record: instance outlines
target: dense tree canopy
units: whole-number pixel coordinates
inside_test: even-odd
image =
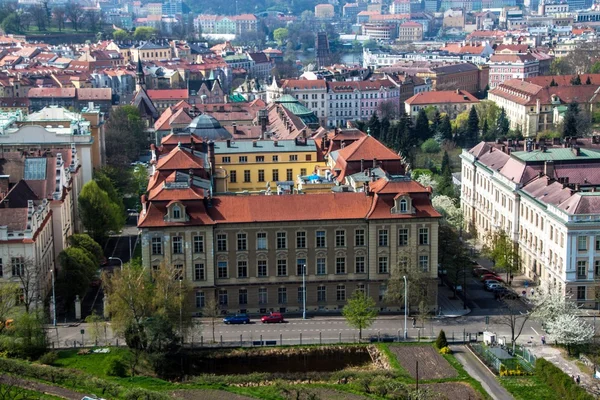
[[[127,105],[118,107],[113,110],[106,124],[105,136],[107,163],[113,166],[128,166],[130,163],[139,159],[141,153],[148,148],[148,141],[144,131],[144,126],[139,113],[135,107]]]
[[[124,223],[124,216],[121,208],[111,200],[107,193],[99,187],[96,181],[90,181],[84,185],[79,197],[79,206],[80,218],[89,235],[98,243],[103,244],[110,231],[119,231],[122,227]]]

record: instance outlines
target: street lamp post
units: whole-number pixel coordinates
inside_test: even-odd
[[[56,313],[56,305],[55,290],[54,271],[52,268],[50,271],[51,272],[52,284],[52,294],[53,314],[53,325],[55,328],[57,324]]]
[[[120,269],[123,270],[123,262],[121,258],[117,257],[109,257],[109,260],[118,260],[120,263]]]
[[[303,312],[303,318],[305,321],[306,317],[306,264],[304,264],[303,267]]]
[[[407,323],[408,309],[407,304],[408,306],[407,288],[408,288],[407,284],[407,280],[406,276],[403,276],[404,281],[405,285],[405,295],[404,293],[405,301],[405,306],[404,325],[404,340],[408,339],[407,338]]]
[[[179,276],[179,295],[180,309],[179,316],[181,341],[182,345],[184,340],[183,336],[182,319],[182,305],[183,301],[182,292],[182,284],[183,276]]]

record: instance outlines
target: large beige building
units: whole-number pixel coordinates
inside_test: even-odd
[[[386,304],[383,299],[391,271],[397,268],[417,268],[432,279],[427,291],[431,308],[435,310],[437,304],[438,214],[430,204],[430,191],[413,181],[385,176],[367,183],[365,192],[355,192],[254,196],[212,196],[210,183],[198,168],[203,154],[178,146],[174,151],[180,154],[186,151],[189,164],[178,162],[178,172],[163,170],[164,162],[158,159],[156,171],[151,178],[147,194],[142,200],[143,208],[138,224],[142,232],[142,254],[144,266],[151,269],[165,262],[181,269],[194,288],[194,308],[199,313],[208,299],[215,297],[224,312],[264,313],[269,311],[298,312],[302,310],[304,270],[306,275],[306,300],[308,312],[339,312],[356,289],[364,290],[375,299],[382,310],[398,311],[402,307],[397,304]]]

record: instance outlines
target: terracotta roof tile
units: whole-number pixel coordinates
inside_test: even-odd
[[[367,135],[338,151],[338,159],[341,158],[348,162],[349,161],[372,160],[376,158],[378,160],[399,160],[402,158],[372,136]]]
[[[449,103],[478,103],[479,101],[475,96],[463,90],[457,90],[455,91],[441,91],[421,92],[411,97],[405,101],[406,104],[415,105],[423,105]]]

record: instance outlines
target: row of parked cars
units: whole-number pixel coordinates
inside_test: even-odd
[[[224,324],[250,324],[250,319],[247,314],[235,314],[237,315],[226,316],[223,320]],[[262,316],[261,319],[261,323],[281,323],[285,322],[282,314],[277,312],[273,312],[268,315]]]
[[[514,299],[519,298],[517,294],[506,286],[504,281],[498,274],[491,270],[478,266],[473,269],[473,276],[479,278],[483,285],[485,290],[490,291],[498,298],[503,298]]]

